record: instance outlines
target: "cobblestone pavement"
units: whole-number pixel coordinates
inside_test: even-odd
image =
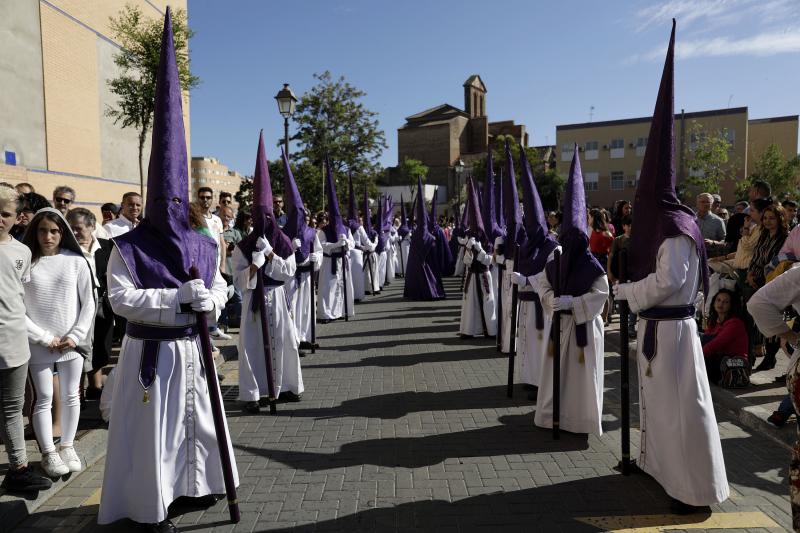
[[[718,414],[732,495],[709,515],[678,517],[668,514],[668,498],[656,482],[642,475],[624,477],[615,470],[619,457],[618,353],[606,353],[605,433],[602,437],[562,434],[562,440],[553,442],[550,431],[533,426],[533,404],[519,385],[512,400],[505,395],[507,359],[498,355],[491,340],[458,338],[458,280],[445,281],[450,299],[433,303],[403,301],[401,280],[358,306],[356,319],[319,327],[322,349],[302,359],[306,391],[300,404],[280,404],[278,416],[243,414],[236,400],[236,360],[224,364],[226,404],[241,482],[238,493],[243,520],[236,526],[229,524],[224,501],[207,510],[174,509],[175,520],[182,531],[435,531],[439,533],[477,531],[597,531],[611,529],[645,531],[732,528],[753,531],[776,531],[790,528],[787,476],[788,451],[760,435],[752,434],[730,417]],[[100,528],[95,523],[104,467],[100,460],[16,529],[21,532],[125,532],[138,530],[127,521]],[[632,430],[634,457],[639,432]]]

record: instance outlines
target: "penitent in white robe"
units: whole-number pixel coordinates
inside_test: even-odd
[[[201,362],[200,347],[197,337],[159,342],[155,379],[148,391],[149,401],[143,402],[144,391],[139,379],[141,358],[144,341],[125,335],[115,373],[111,404],[114,416],[110,419],[104,477],[98,523],[105,524],[126,518],[142,523],[155,523],[167,519],[167,507],[180,496],[197,497],[226,492],[211,408],[210,394],[221,395],[218,383],[214,382],[209,389]],[[195,314],[181,312],[176,289],[137,289],[119,252],[113,249],[108,268],[108,297],[115,313],[132,322],[158,327],[191,325],[196,322]],[[208,318],[216,318],[227,301],[227,286],[217,271],[211,290],[216,310]],[[238,486],[238,471],[233,463],[234,480]],[[230,457],[234,456],[228,435]]]
[[[642,440],[638,465],[660,483],[668,495],[686,504],[704,506],[724,501],[730,495],[720,440],[701,344],[694,318],[658,321],[656,355],[650,364],[639,351],[637,356],[640,391],[640,419]],[[688,236],[664,239],[657,254],[656,271],[640,281],[621,285],[620,289],[634,313],[655,307],[682,306],[694,303],[701,280],[695,244]],[[637,324],[638,346],[642,347],[646,321],[640,318]],[[646,375],[649,363],[652,375]]]
[[[377,260],[377,272],[378,284],[381,291],[385,285],[387,281],[386,277],[387,267],[387,252],[385,248],[384,250],[376,254]],[[388,247],[388,239],[387,241],[386,247]]]
[[[498,288],[498,301],[502,297],[502,305],[500,305],[501,316],[499,316],[499,333],[501,336],[501,349],[502,353],[509,353],[511,344],[512,320],[512,294],[513,284],[511,280],[511,275],[513,272],[514,264],[513,260],[507,259],[503,256],[496,256],[496,264],[502,264],[506,267],[502,269],[498,268],[498,273],[502,272],[502,277]]]
[[[491,263],[491,256],[482,250],[475,257],[472,250],[465,252],[464,261],[469,279],[469,284],[465,283],[465,290],[462,294],[462,300],[459,333],[463,335],[480,336],[484,335],[483,323],[479,306],[483,306],[487,335],[492,336],[496,335],[496,312],[494,296],[491,288],[493,281],[491,269],[481,274],[470,274],[469,270],[473,259],[487,266]],[[479,282],[482,293],[483,302],[479,302],[478,293],[473,285]]]
[[[545,312],[542,308],[543,330],[536,329],[536,307],[534,301],[526,300],[520,300],[518,306],[518,326],[516,344],[516,358],[518,362],[520,382],[539,387],[542,377],[540,373],[544,357],[548,356],[549,337],[552,321],[552,314]],[[528,276],[526,286],[519,288],[519,293],[535,293],[533,286],[536,282],[533,276]],[[553,379],[548,376],[543,379]]]
[[[411,234],[409,233],[405,238],[400,239],[400,266],[399,271],[405,278],[405,275],[410,249]]]
[[[458,247],[458,253],[456,258],[455,265],[454,276],[461,276],[465,274],[464,254],[465,250],[465,245],[468,239],[465,237],[457,237],[459,246]]]
[[[297,332],[298,340],[302,342],[311,342],[312,306],[314,302],[312,295],[311,278],[312,272],[301,272],[298,279],[297,272],[291,282],[284,285],[288,292],[287,296],[290,303],[290,310],[292,314]],[[310,263],[314,263],[313,272],[319,271],[322,260],[322,248],[317,236],[315,236],[312,245],[312,251],[306,260],[301,266],[306,266]]]
[[[338,253],[342,251],[342,247],[337,242],[329,243],[323,230],[318,230],[318,236],[323,252],[323,259],[319,274],[319,282],[317,306],[317,318],[323,320],[332,320],[342,318],[345,312],[345,291],[347,298],[347,313],[349,318],[355,315],[353,283],[351,274],[348,267],[347,275],[344,277],[343,259],[336,259],[337,265],[335,274],[331,272],[332,253]],[[346,247],[348,251],[345,263],[349,265],[349,252],[356,246],[352,234],[347,228]],[[346,288],[344,281],[346,276]]]
[[[364,265],[363,243],[366,241],[366,234],[362,226],[359,225],[357,231],[352,235],[354,240],[355,246],[350,251],[349,257],[350,271],[349,275],[352,280],[354,301],[361,301],[365,296],[365,284],[363,275]]]
[[[387,241],[387,252],[386,275],[386,283],[391,284],[395,278],[397,263],[397,251],[396,244],[399,239],[396,229],[392,227],[389,233],[389,237]]]
[[[242,295],[242,312],[238,348],[239,374],[239,400],[249,402],[269,394],[264,346],[260,315],[252,310],[252,300],[256,293],[256,275],[250,276],[250,261],[237,246],[233,253],[232,260],[234,283]],[[299,395],[304,389],[299,358],[299,342],[294,322],[290,313],[288,300],[283,286],[265,286],[265,299],[273,375],[274,392],[277,397],[281,392],[290,391]],[[277,281],[288,283],[294,278],[296,267],[294,253],[285,260],[276,255],[262,266],[265,275]]]
[[[602,434],[602,416],[604,381],[604,326],[601,314],[609,293],[608,278],[604,275],[597,278],[587,293],[573,298],[573,308],[570,314],[561,313],[561,326],[560,429],[575,433]],[[542,340],[548,343],[547,355],[540,359],[539,386],[534,422],[538,427],[552,428],[553,406],[553,358],[549,354],[549,329]],[[540,297],[544,313],[552,317],[554,293],[545,272],[535,275],[535,289]],[[582,349],[577,345],[575,329],[577,324],[585,324],[587,328],[587,346]],[[581,351],[583,351],[583,362],[581,362]]]

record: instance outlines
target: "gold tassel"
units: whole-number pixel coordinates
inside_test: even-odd
[[[143,399],[143,403],[149,403],[150,399],[149,397],[149,393],[148,389],[145,389],[144,392]]]
[[[579,355],[579,362],[582,366],[583,365],[585,364],[585,358],[584,349],[581,349]]]
[[[538,340],[542,340],[543,336],[543,335],[540,331],[538,334]]]
[[[646,375],[648,377],[652,377],[651,363],[649,361],[645,376]]]

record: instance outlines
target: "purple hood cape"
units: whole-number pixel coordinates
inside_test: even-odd
[[[483,188],[481,211],[484,227],[487,233],[489,250],[493,249],[495,239],[500,236],[504,236],[505,232],[500,228],[496,211],[497,203],[495,196],[495,186],[493,174],[493,159],[491,147],[489,148],[487,157],[486,168],[486,176]]]
[[[506,228],[505,248],[512,251],[515,245],[523,245],[526,239],[525,233],[525,229],[522,223],[522,217],[519,210],[519,203],[513,158],[510,147],[508,140],[505,145],[506,165],[506,175],[502,185],[502,190],[505,228]]]
[[[189,271],[192,266],[196,266],[206,287],[211,288],[217,269],[217,242],[193,230],[189,222],[188,165],[182,109],[182,97],[174,48],[171,11],[168,6],[165,17],[156,84],[151,153],[148,169],[148,185],[144,220],[131,231],[113,239],[136,287],[142,289],[177,288],[191,279]]]
[[[403,196],[401,194],[400,210],[401,208],[401,225],[397,230],[400,237],[404,238],[411,233],[406,215],[405,205],[403,200]]]
[[[404,284],[404,297],[412,300],[423,301],[436,300],[445,298],[444,290],[441,279],[436,276],[429,263],[432,259],[433,251],[436,245],[434,237],[428,229],[427,214],[425,210],[421,179],[418,177],[418,183],[415,207],[416,211],[416,226],[412,234]]]
[[[338,241],[340,235],[347,235],[347,229],[343,221],[340,211],[335,182],[332,171],[332,167],[328,158],[325,159],[326,179],[326,196],[329,222],[324,230],[327,241],[331,243]]]
[[[278,225],[273,209],[273,198],[267,160],[265,153],[262,130],[259,137],[256,162],[253,181],[253,203],[252,208],[253,230],[237,245],[249,261],[256,248],[257,239],[263,236],[268,240],[275,254],[284,259],[288,258],[294,252],[291,241]]]
[[[532,172],[524,148],[520,152],[520,163],[522,176],[524,215],[523,219],[526,236],[526,241],[520,246],[519,260],[516,266],[517,271],[526,276],[531,276],[543,271],[549,255],[559,244],[549,232],[545,215],[537,189],[535,185]]]
[[[306,220],[308,213],[305,208],[290,166],[287,155],[282,151],[282,156],[285,170],[284,185],[284,197],[287,214],[287,221],[282,230],[290,239],[300,239],[301,245],[295,253],[296,264],[300,265],[305,262],[312,251],[316,231],[307,225]]]
[[[633,206],[635,220],[632,226],[629,250],[629,273],[632,281],[639,281],[655,271],[658,250],[665,239],[685,235],[694,241],[699,259],[704,293],[708,295],[708,267],[704,240],[695,219],[695,214],[690,208],[680,203],[675,190],[676,175],[675,162],[674,101],[674,63],[675,19],[673,25],[642,167]]]

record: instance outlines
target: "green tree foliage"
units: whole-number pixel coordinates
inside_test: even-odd
[[[770,144],[754,163],[753,170],[745,181],[738,183],[736,190],[737,198],[746,198],[748,189],[753,181],[758,180],[765,181],[770,184],[774,197],[780,200],[789,198],[797,199],[800,192],[800,156],[786,158],[776,144]]]
[[[150,18],[144,15],[138,6],[126,5],[116,18],[110,17],[110,26],[114,38],[122,47],[114,57],[114,62],[121,72],[118,77],[107,80],[110,91],[118,97],[117,107],[108,107],[105,114],[114,119],[114,124],[121,124],[121,128],[134,127],[138,133],[138,144],[140,188],[144,195],[144,172],[143,153],[147,137],[151,129],[155,102],[155,89],[163,29],[163,20]],[[188,53],[188,41],[194,33],[188,28],[186,12],[182,10],[176,10],[172,12],[173,26],[173,35],[180,82],[184,92],[198,86],[199,78],[191,74]]]
[[[401,164],[398,167],[402,182],[412,188],[416,186],[419,178],[421,178],[423,183],[425,182],[429,168],[420,161],[416,159],[405,157]]]
[[[709,132],[705,130],[701,124],[693,122],[690,131],[690,144],[684,147],[684,159],[690,174],[685,177],[682,190],[691,197],[701,192],[718,193],[723,181],[735,178],[738,168],[738,162],[731,159],[732,149],[732,144],[728,139],[727,130]]]
[[[321,210],[324,204],[322,164],[326,156],[330,157],[342,210],[346,209],[348,176],[351,172],[358,197],[362,197],[365,184],[372,195],[376,192],[375,180],[383,172],[378,160],[387,146],[384,133],[379,127],[376,113],[367,109],[360,100],[367,94],[345,81],[344,76],[334,80],[329,70],[313,76],[319,82],[300,98],[293,119],[298,131],[291,138],[298,143],[299,149],[290,156],[297,165],[297,170],[293,172],[308,209]]]

